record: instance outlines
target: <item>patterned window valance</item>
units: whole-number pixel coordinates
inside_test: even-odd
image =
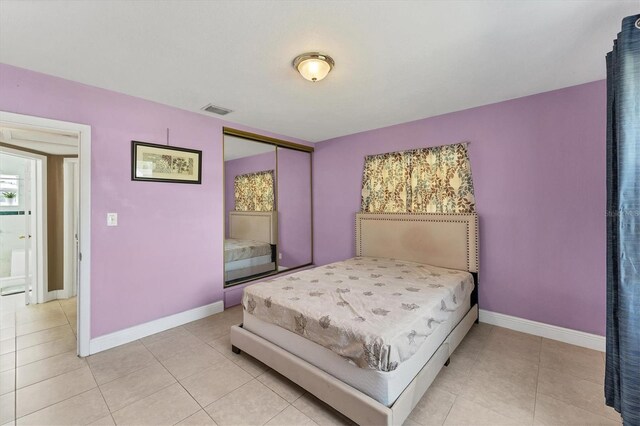
[[[409,157],[400,152],[370,156],[366,157],[363,175],[362,202],[362,212],[406,212],[409,191],[410,173]]]
[[[363,175],[361,212],[398,213],[467,213],[476,211],[472,177],[468,153],[467,143],[458,144],[375,155],[366,157]]]
[[[235,208],[236,211],[273,211],[275,203],[274,190],[274,170],[268,170],[248,174],[238,175],[234,178]]]

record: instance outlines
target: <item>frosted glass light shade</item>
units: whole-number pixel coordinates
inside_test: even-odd
[[[294,59],[293,64],[295,69],[307,80],[313,82],[319,81],[325,78],[334,66],[334,62],[333,59],[326,55],[315,52],[311,52],[300,55]]]

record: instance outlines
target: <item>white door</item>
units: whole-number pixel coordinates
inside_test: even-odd
[[[31,160],[25,161],[24,186],[24,207],[25,233],[19,237],[24,241],[24,264],[25,270],[24,274],[25,298],[25,304],[37,303],[37,294],[31,295],[33,277],[32,270],[35,270],[33,263],[32,250],[32,213],[32,196],[33,192],[32,185],[32,173],[33,169]]]
[[[15,217],[12,221],[17,220],[20,224],[19,228],[15,228],[15,224],[10,228],[15,230],[10,243],[11,269],[11,274],[14,285],[9,290],[10,294],[24,292],[25,304],[43,303],[41,289],[44,274],[42,257],[43,244],[39,237],[43,235],[42,228],[42,201],[37,198],[42,195],[42,162],[47,158],[40,156],[36,159],[19,151],[8,148],[2,147],[1,153],[8,158],[19,159],[21,171],[16,176],[2,175],[1,189],[7,189],[17,194],[14,203],[19,208]],[[12,179],[16,184],[11,184]]]
[[[77,295],[79,270],[79,266],[78,259],[79,255],[78,238],[79,229],[78,225],[79,209],[79,181],[78,158],[64,158],[64,207],[63,209],[64,223],[64,292],[66,297],[73,297]]]

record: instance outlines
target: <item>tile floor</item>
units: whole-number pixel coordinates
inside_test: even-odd
[[[347,419],[274,371],[247,355],[234,355],[230,350],[229,327],[242,319],[240,307],[82,359],[75,356],[75,300],[63,300],[27,307],[21,306],[16,296],[1,299],[0,424],[93,424],[276,425],[351,424]],[[504,329],[481,324],[475,326],[407,420],[406,425],[489,425],[544,424],[551,425],[620,424],[619,416],[603,404],[604,357],[602,353]]]

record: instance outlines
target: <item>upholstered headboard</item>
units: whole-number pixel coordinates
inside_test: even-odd
[[[277,226],[277,211],[260,212],[232,211],[229,214],[229,238],[251,240],[265,242],[272,244],[277,244],[278,235]]]
[[[358,256],[386,257],[416,262],[477,273],[479,265],[478,258],[478,214],[465,214],[461,213],[445,214],[428,213],[424,214],[358,213],[356,217],[356,252]]]

